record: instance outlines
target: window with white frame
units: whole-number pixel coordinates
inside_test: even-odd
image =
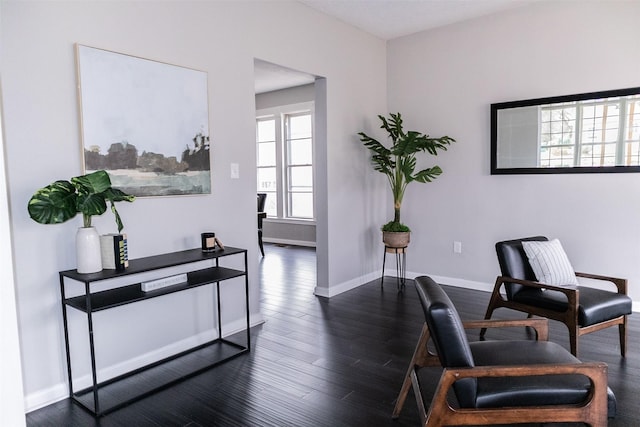
[[[266,210],[268,217],[285,219],[314,220],[313,191],[313,110],[311,104],[305,104],[305,108],[291,108],[265,114],[259,114],[256,120],[257,166],[257,192],[267,194]]]
[[[543,167],[586,166],[613,166],[617,165],[634,166],[640,165],[640,95],[554,104],[540,108],[540,136],[539,165]]]

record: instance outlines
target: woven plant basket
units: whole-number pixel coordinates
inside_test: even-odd
[[[385,246],[395,248],[402,248],[407,247],[410,241],[410,232],[393,232],[383,231],[383,241]]]

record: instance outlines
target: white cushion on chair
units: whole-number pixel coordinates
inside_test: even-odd
[[[523,241],[522,244],[532,269],[536,276],[538,282],[558,286],[578,285],[578,282],[574,270],[559,240],[554,239],[550,241]]]

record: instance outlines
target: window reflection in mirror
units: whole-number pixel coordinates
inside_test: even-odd
[[[619,90],[503,103],[491,105],[491,174],[528,173],[609,172],[640,172],[640,88]]]

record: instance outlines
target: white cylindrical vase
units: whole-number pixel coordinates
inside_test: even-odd
[[[95,227],[79,227],[76,237],[76,246],[77,272],[83,274],[101,272],[102,268],[100,237]]]

